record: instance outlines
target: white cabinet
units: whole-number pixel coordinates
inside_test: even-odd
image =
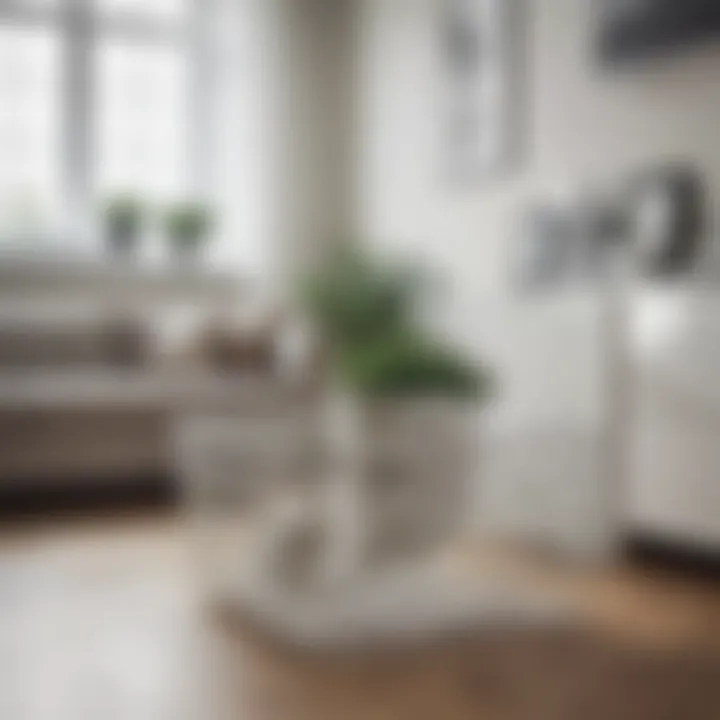
[[[669,540],[678,540],[720,550],[720,290],[688,287],[648,289],[638,295],[632,309],[632,344],[635,384],[633,429],[629,497],[629,514],[633,529]]]
[[[604,341],[605,301],[600,291],[582,290],[498,301],[477,322],[484,335],[481,350],[498,373],[499,383],[496,403],[488,407],[484,425],[478,503],[480,529],[522,538],[570,556],[601,556],[607,553],[617,533],[617,516],[611,516],[603,483],[607,377],[606,345]]]

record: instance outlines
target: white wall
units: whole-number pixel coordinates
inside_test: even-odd
[[[499,369],[502,393],[489,418],[488,455],[483,481],[494,488],[554,480],[561,496],[581,478],[599,501],[607,392],[603,354],[602,303],[592,293],[525,304],[512,301],[507,291],[506,263],[519,212],[528,200],[572,185],[589,186],[607,183],[644,163],[677,156],[695,159],[707,174],[711,191],[720,189],[720,143],[716,142],[720,109],[720,49],[708,49],[619,70],[601,68],[593,54],[592,0],[526,0],[526,51],[524,159],[516,171],[503,177],[454,189],[442,178],[442,133],[439,16],[442,0],[361,0],[361,109],[359,207],[363,235],[385,248],[404,249],[429,261],[447,280],[452,294],[443,312],[443,325]],[[525,523],[544,492],[517,490],[525,500],[525,520],[521,501],[498,497],[491,501],[507,523]]]
[[[687,543],[706,545],[709,549],[720,550],[720,486],[718,479],[720,468],[720,396],[717,373],[720,362],[720,292],[710,285],[688,287],[667,286],[647,288],[636,298],[631,316],[633,364],[638,370],[635,382],[634,411],[635,430],[629,447],[632,477],[627,495],[628,511],[637,527],[648,533],[660,531],[665,535]]]
[[[720,187],[720,145],[717,141],[717,122],[720,115],[720,52],[717,48],[659,60],[621,70],[602,69],[593,54],[592,0],[525,0],[528,47],[525,84],[524,159],[517,173],[453,190],[441,178],[442,131],[439,22],[442,0],[363,0],[363,119],[362,216],[368,235],[411,245],[449,268],[464,296],[502,284],[508,237],[517,208],[525,197],[548,192],[571,183],[596,183],[617,177],[645,162],[678,155],[699,160],[714,188]]]

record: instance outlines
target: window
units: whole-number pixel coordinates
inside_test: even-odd
[[[0,227],[5,231],[33,226],[46,217],[51,221],[57,221],[60,208],[56,206],[60,190],[59,126],[56,120],[60,114],[60,47],[57,36],[41,28],[13,27],[0,27]]]
[[[185,110],[183,89],[185,85],[184,57],[176,48],[150,45],[135,45],[112,39],[97,46],[94,66],[97,74],[96,115],[96,177],[98,187],[103,194],[126,187],[158,201],[170,200],[183,194],[185,170]]]
[[[72,239],[90,240],[95,211],[101,197],[114,192],[135,192],[151,202],[165,202],[187,195],[193,128],[188,93],[195,83],[191,83],[190,3],[198,0],[0,0],[0,236],[11,241],[21,233],[70,235]]]
[[[97,0],[97,4],[101,13],[124,12],[132,13],[148,17],[175,20],[180,20],[187,14],[188,4],[185,0]]]

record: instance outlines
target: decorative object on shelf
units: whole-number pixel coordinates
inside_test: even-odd
[[[223,372],[258,374],[273,374],[276,367],[274,328],[238,329],[218,323],[211,323],[203,331],[199,341],[199,351],[213,369]]]
[[[208,206],[200,202],[190,201],[173,204],[168,210],[165,217],[165,230],[168,241],[172,247],[176,257],[183,260],[193,260],[197,258],[204,245],[208,243],[214,223],[212,212]]]
[[[579,282],[606,283],[617,273],[619,262],[632,275],[644,278],[668,278],[690,271],[702,251],[706,239],[707,203],[704,179],[691,163],[675,161],[644,168],[619,182],[609,189],[580,192],[567,202],[546,201],[525,211],[522,229],[518,234],[513,255],[513,277],[518,290],[554,290],[565,285]]]
[[[250,319],[238,319],[233,317],[221,316],[214,318],[204,327],[196,340],[198,352],[209,366],[220,372],[242,373],[257,376],[275,376],[278,368],[278,338],[283,325],[283,318],[278,314],[268,312],[262,316]]]
[[[705,239],[706,211],[706,194],[703,179],[692,165],[685,163],[674,163],[657,167],[641,174],[632,184],[628,194],[631,199],[630,216],[636,240],[635,257],[640,268],[645,274],[664,276],[685,272],[693,265],[702,249],[702,244]]]
[[[104,219],[106,238],[111,254],[115,257],[127,259],[136,253],[140,242],[145,222],[146,209],[139,198],[130,194],[114,196],[105,202],[104,211]]]
[[[520,42],[518,38],[522,0],[443,0],[443,59],[447,88],[446,112],[447,154],[451,177],[465,181],[485,178],[505,169],[519,152],[518,123],[521,114],[516,107],[520,93],[518,78]]]

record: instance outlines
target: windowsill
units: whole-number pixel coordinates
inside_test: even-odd
[[[173,276],[206,275],[236,276],[245,274],[240,264],[229,264],[226,259],[215,257],[210,253],[193,258],[170,257],[165,254],[140,253],[126,258],[113,256],[103,249],[63,243],[57,242],[0,243],[0,271],[6,272],[10,269],[47,271],[55,273],[73,272],[139,276]]]

